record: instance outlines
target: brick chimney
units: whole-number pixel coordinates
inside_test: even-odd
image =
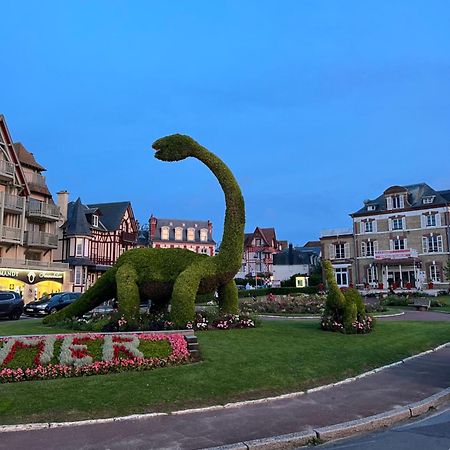
[[[67,219],[68,209],[69,195],[68,191],[64,190],[57,193],[58,197],[57,205],[59,206],[63,221],[64,223]]]
[[[213,225],[212,227],[212,222],[208,220],[208,230],[210,237],[211,240],[212,238],[212,231]]]
[[[153,241],[156,234],[157,219],[152,215],[151,214],[149,221],[149,239],[151,243]]]

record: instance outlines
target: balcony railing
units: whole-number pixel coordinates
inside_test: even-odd
[[[30,187],[34,186],[41,187],[45,187],[46,185],[46,180],[44,176],[38,173],[30,173],[26,172],[25,174],[25,178]]]
[[[14,164],[6,160],[0,160],[0,178],[3,180],[11,180],[14,178],[14,174],[15,168]]]
[[[27,214],[30,219],[37,219],[54,221],[59,219],[60,211],[59,207],[53,204],[46,203],[38,201],[28,201]]]
[[[0,235],[0,239],[2,242],[17,243],[21,243],[22,241],[22,229],[20,228],[16,228],[4,226],[1,229]]]
[[[0,258],[0,266],[4,268],[13,268],[24,269],[37,268],[37,267],[50,270],[56,270],[56,269],[60,270],[69,269],[69,263],[50,262],[31,260],[23,259],[25,260],[18,260],[6,258]]]
[[[122,232],[121,237],[121,242],[125,244],[132,244],[136,243],[137,237],[137,233]]]
[[[57,248],[58,244],[58,235],[49,233],[32,231],[32,232],[27,231],[25,234],[25,244],[30,247],[47,248]]]
[[[25,197],[16,196],[2,192],[0,195],[0,201],[3,206],[5,211],[12,213],[22,213],[24,209],[25,203]]]

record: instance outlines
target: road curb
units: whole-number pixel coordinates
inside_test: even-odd
[[[360,433],[373,431],[393,425],[397,423],[426,413],[431,409],[450,401],[450,388],[446,389],[419,402],[414,403],[388,411],[364,418],[337,424],[326,427],[314,428],[310,431],[306,431],[277,436],[249,441],[244,441],[226,446],[212,447],[204,450],[234,450],[263,449],[267,450],[290,449],[310,445],[316,442],[322,442],[345,438]]]

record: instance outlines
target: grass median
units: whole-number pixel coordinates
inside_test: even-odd
[[[63,421],[160,411],[169,411],[190,407],[197,407],[301,390],[341,379],[406,357],[436,346],[450,340],[450,327],[448,322],[379,322],[374,332],[367,335],[347,335],[319,331],[318,322],[264,321],[263,326],[253,329],[201,332],[197,333],[203,357],[203,362],[184,366],[172,367],[145,372],[132,372],[79,378],[0,384],[0,424],[42,421]],[[27,334],[65,331],[46,328],[37,321],[14,322],[19,331],[14,334]],[[0,335],[11,334],[11,322],[0,322]]]

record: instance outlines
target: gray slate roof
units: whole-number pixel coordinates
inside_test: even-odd
[[[450,201],[450,191],[436,191],[427,184],[425,183],[419,183],[405,186],[400,186],[408,191],[408,203],[404,208],[420,208],[444,205],[448,204]],[[386,203],[385,195],[383,194],[373,200],[368,200],[364,202],[366,204],[360,209],[350,215],[355,216],[388,211]],[[424,204],[422,199],[426,197],[434,197],[432,203]],[[369,206],[376,208],[369,211]]]
[[[182,241],[212,244],[216,244],[212,237],[212,233],[208,233],[208,237],[207,241],[200,241],[200,229],[208,229],[208,221],[184,219],[164,219],[156,218],[157,221],[155,235],[153,238],[154,241],[161,241],[161,227],[169,227],[169,241],[175,241],[175,228],[179,227],[183,228]],[[195,228],[195,241],[187,241],[187,228]]]
[[[99,211],[99,217],[101,222],[105,227],[109,231],[113,231],[118,229],[121,223],[121,221],[126,210],[131,203],[127,201],[122,202],[92,204],[88,205],[88,207]]]
[[[90,236],[93,227],[89,220],[90,215],[98,211],[83,204],[82,203],[80,197],[74,202],[70,202],[68,205],[67,221],[63,226],[67,236]],[[101,218],[99,218],[99,223],[98,230],[107,231],[106,227],[103,224]]]
[[[321,249],[320,247],[294,247],[290,250],[288,247],[281,252],[273,255],[273,265],[298,265],[303,264],[307,265],[311,264],[316,265],[317,259],[320,255]]]

